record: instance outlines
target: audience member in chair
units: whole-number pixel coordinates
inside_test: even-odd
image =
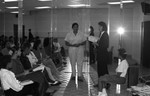
[[[22,81],[22,80],[29,79],[31,80],[39,83],[39,88],[40,96],[47,96],[47,94],[53,94],[54,90],[52,93],[46,93],[46,91],[48,87],[48,83],[47,79],[46,79],[44,74],[40,71],[33,72],[29,72],[29,70],[24,70],[23,66],[19,59],[21,53],[20,49],[16,49],[16,51],[14,48],[12,58],[12,64],[13,64],[11,68],[11,71],[14,72],[17,78]]]
[[[119,52],[119,59],[120,63],[119,61],[118,66],[116,69],[116,74],[114,75],[105,75],[100,77],[99,80],[100,84],[99,82],[99,91],[98,96],[107,96],[107,93],[105,88],[106,84],[106,83],[111,82],[109,83],[121,84],[125,83],[126,79],[126,77],[125,77],[129,66],[127,61],[126,60],[126,54],[127,56],[125,49],[122,48],[118,50]]]
[[[43,63],[45,66],[50,68],[52,73],[56,80],[59,80],[59,77],[60,73],[57,69],[52,59],[48,56],[46,56],[46,54],[41,42],[41,40],[36,40],[33,47],[33,52],[37,58],[38,59],[38,63]]]
[[[58,38],[54,38],[53,40],[54,50],[54,54],[55,58],[59,61],[58,64],[61,68],[62,67],[64,66],[63,63],[63,59],[61,53],[61,46],[59,42],[58,43]]]
[[[38,89],[39,85],[40,84],[32,82],[27,84],[26,82],[26,84],[17,80],[14,73],[8,69],[11,68],[12,65],[11,60],[11,56],[7,55],[5,57],[4,55],[1,59],[1,61],[0,68],[1,68],[0,72],[0,76],[2,85],[5,95],[6,96],[25,96],[30,94],[31,95],[36,96],[40,96],[39,93]]]
[[[31,46],[30,43],[25,43],[24,45],[23,43],[22,50],[23,51],[21,57],[20,58],[21,62],[23,65],[25,70],[35,70],[35,67],[37,69],[40,67],[37,68],[36,66],[37,64],[35,63],[39,60],[35,57],[35,54],[33,57],[34,52],[33,54],[33,51],[31,55],[31,48],[30,50]],[[43,66],[43,68],[41,70],[43,73],[45,77],[48,81],[50,83],[51,85],[51,83],[55,85],[56,83],[56,85],[59,84],[60,84],[60,83],[56,81],[57,82],[53,81],[50,77],[50,73],[49,75],[48,69],[47,71],[44,65],[40,65],[38,66]]]
[[[25,71],[22,64],[19,59],[19,58],[21,54],[21,50],[16,48],[16,49],[13,50],[13,53],[11,58],[12,64],[11,72],[12,71],[16,76],[19,75],[17,76],[24,75],[25,75],[29,73],[29,71]]]
[[[11,46],[10,47],[10,42],[7,41],[4,48],[1,50],[1,53],[4,55],[12,55]]]

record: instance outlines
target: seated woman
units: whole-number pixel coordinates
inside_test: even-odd
[[[38,66],[38,67],[35,65],[39,65],[35,63],[38,61],[36,57],[35,57],[33,52],[31,52],[31,48],[30,50],[31,46],[30,43],[25,43],[24,45],[23,43],[22,49],[22,53],[20,57],[20,60],[23,65],[24,69],[27,70],[34,71],[36,69],[41,68],[39,67],[43,66],[42,70],[40,69],[43,73],[48,82],[53,85],[58,85],[58,84],[57,80],[56,82],[51,79],[50,76],[51,75],[49,70],[46,70],[45,66],[41,65]]]
[[[41,42],[41,40],[36,40],[33,47],[33,52],[37,58],[38,59],[38,63],[41,63],[45,65],[45,66],[50,68],[52,73],[52,74],[57,81],[59,81],[59,76],[60,74],[56,67],[51,58],[47,58],[45,51],[46,50],[43,50]]]
[[[107,93],[105,87],[107,82],[108,83],[114,83],[119,84],[117,83],[121,84],[120,83],[122,84],[125,83],[126,79],[126,77],[125,77],[129,66],[127,61],[126,60],[126,53],[125,49],[122,48],[118,50],[119,52],[119,58],[120,62],[118,63],[118,67],[116,69],[116,74],[114,75],[105,75],[100,77],[99,80],[99,90],[98,88],[99,91],[98,96],[107,96]]]
[[[61,53],[61,46],[59,42],[58,43],[58,38],[54,38],[53,40],[54,50],[54,55],[56,59],[57,61],[58,59],[58,65],[62,67],[64,66],[63,63],[63,59]]]
[[[6,96],[25,96],[30,94],[31,95],[36,96],[40,96],[39,93],[38,89],[39,85],[39,84],[30,80],[32,82],[21,82],[16,79],[15,74],[11,71],[8,69],[12,67],[11,58],[11,56],[7,55],[6,55],[2,57],[1,60],[0,69],[1,67],[0,72],[0,77],[2,85],[5,95]]]
[[[11,59],[12,63],[11,71],[14,72],[17,78],[22,81],[22,80],[29,79],[31,80],[39,83],[39,88],[40,96],[47,96],[44,94],[53,94],[53,92],[51,93],[46,93],[46,91],[48,87],[48,82],[44,75],[41,71],[29,72],[29,70],[24,70],[23,66],[19,58],[21,54],[21,53],[20,49],[17,49],[17,48],[13,50],[13,54]]]
[[[10,42],[7,41],[4,48],[1,50],[1,53],[4,55],[11,55],[12,53],[11,49]]]
[[[22,64],[19,59],[19,57],[21,54],[21,50],[19,49],[13,49],[13,53],[11,57],[12,64],[12,68],[10,70],[17,76],[25,75],[29,73],[29,71],[25,71]]]

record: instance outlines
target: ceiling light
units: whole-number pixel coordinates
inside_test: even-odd
[[[52,8],[48,6],[43,6],[41,7],[35,7],[35,9],[43,9]]]
[[[72,5],[67,5],[70,7],[90,7],[90,5],[86,4],[76,4]]]
[[[16,6],[12,7],[5,7],[8,9],[18,9],[18,7],[14,7]]]
[[[37,0],[40,1],[53,1],[51,0]]]
[[[19,0],[4,0],[4,2],[14,2]]]
[[[126,1],[122,1],[122,3],[134,3],[134,1],[130,0]],[[121,4],[121,2],[108,2],[108,4]]]
[[[13,13],[18,14],[20,12],[18,11],[14,11],[9,13]],[[26,13],[21,13],[24,15]]]
[[[9,12],[12,13],[20,13],[17,11],[12,11],[14,12]]]

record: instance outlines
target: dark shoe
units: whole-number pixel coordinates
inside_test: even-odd
[[[75,77],[71,77],[71,80],[75,80]]]
[[[110,88],[111,84],[109,83],[107,83],[105,87],[107,90]]]
[[[92,86],[98,88],[98,84],[96,84],[94,85]]]
[[[83,82],[83,78],[82,77],[78,77],[78,81]]]
[[[52,86],[56,86],[61,84],[61,82],[59,81],[55,81],[55,82],[50,85]]]

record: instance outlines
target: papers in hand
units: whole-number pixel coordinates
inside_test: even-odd
[[[90,36],[89,35],[88,40],[95,43],[96,42],[100,39],[99,38],[94,36]]]
[[[43,71],[45,66],[43,65],[41,65],[33,69],[34,73],[36,71],[42,70]]]
[[[22,81],[21,84],[21,85],[25,86],[26,85],[32,84],[34,82],[31,80],[24,80],[26,81]]]

